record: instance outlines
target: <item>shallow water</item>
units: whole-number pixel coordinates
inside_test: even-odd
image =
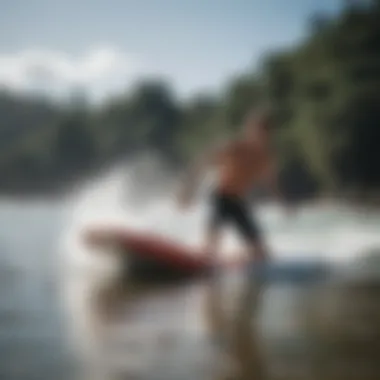
[[[180,215],[174,211],[170,200],[155,201],[142,211],[129,203],[123,205],[117,198],[120,194],[118,182],[111,178],[84,190],[77,198],[55,202],[0,202],[0,334],[0,379],[94,379],[95,375],[104,379],[120,378],[143,379],[216,379],[228,370],[226,355],[233,360],[250,365],[244,370],[259,374],[262,367],[283,375],[289,370],[290,363],[298,363],[297,371],[304,371],[307,353],[304,332],[299,322],[298,305],[308,294],[307,287],[273,284],[265,291],[258,308],[251,299],[239,302],[241,291],[255,288],[240,286],[242,277],[230,275],[226,276],[221,296],[214,282],[199,282],[176,286],[147,287],[142,284],[118,284],[118,262],[104,255],[94,253],[82,246],[78,239],[82,227],[97,222],[119,223],[153,229],[171,237],[194,244],[201,243],[202,219],[208,210],[204,204],[186,215]],[[336,262],[344,262],[356,256],[360,249],[380,245],[380,215],[367,216],[346,208],[329,206],[304,208],[292,220],[288,220],[274,207],[258,208],[258,215],[268,236],[275,258],[323,258]],[[238,244],[231,233],[227,239],[225,253]],[[244,305],[251,313],[240,311]]]

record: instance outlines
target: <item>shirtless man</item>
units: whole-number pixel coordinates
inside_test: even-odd
[[[259,227],[254,219],[250,214],[248,199],[249,193],[255,186],[264,184],[270,187],[276,197],[281,197],[277,185],[277,176],[274,155],[271,148],[270,133],[271,127],[270,114],[266,112],[249,112],[243,123],[242,133],[239,137],[216,149],[211,150],[192,167],[184,183],[178,200],[183,208],[189,206],[194,191],[202,174],[208,169],[215,168],[217,172],[217,182],[211,197],[212,214],[207,229],[206,250],[213,260],[220,240],[221,227],[228,223],[233,225],[245,241],[254,259],[260,261],[267,261],[269,257]]]

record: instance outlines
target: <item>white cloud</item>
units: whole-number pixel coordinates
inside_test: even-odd
[[[149,71],[135,57],[128,55],[114,47],[106,46],[89,50],[80,56],[68,55],[63,52],[43,49],[30,49],[11,54],[0,54],[0,86],[21,92],[42,91],[58,96],[67,95],[73,88],[80,87],[86,90],[91,97],[97,99],[102,98],[110,94],[125,90],[134,81]]]

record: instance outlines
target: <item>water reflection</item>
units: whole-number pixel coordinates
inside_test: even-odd
[[[255,379],[260,380],[264,379],[265,371],[264,357],[258,331],[258,327],[257,320],[254,318],[258,310],[260,298],[264,289],[263,287],[245,279],[234,301],[236,301],[231,316],[226,313],[224,293],[220,281],[213,279],[207,285],[207,293],[205,307],[210,335],[217,344],[222,352],[221,360],[219,364],[222,378],[248,380]]]
[[[75,348],[80,351],[81,379],[86,378],[111,380],[120,378],[159,379],[203,379],[207,380],[226,379],[264,379],[264,370],[260,342],[257,336],[255,319],[251,318],[257,307],[259,289],[248,282],[244,282],[231,297],[231,284],[223,287],[222,278],[214,278],[177,286],[147,286],[118,279],[84,285],[85,281],[72,285],[70,302],[75,341]]]
[[[85,379],[198,380],[307,379],[320,378],[335,380],[351,378],[360,380],[378,378],[378,328],[379,282],[369,290],[360,284],[360,298],[358,288],[348,284],[324,283],[308,286],[286,287],[284,283],[259,286],[241,275],[234,276],[224,275],[180,285],[147,285],[116,280],[73,283],[71,304],[76,348],[80,348],[80,360],[85,370],[80,379]],[[365,300],[370,307],[364,307]],[[371,376],[365,376],[370,370]]]

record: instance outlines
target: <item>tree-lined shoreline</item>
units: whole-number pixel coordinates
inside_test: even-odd
[[[380,151],[377,146],[380,139],[380,8],[378,0],[368,5],[350,5],[334,18],[319,15],[311,21],[309,35],[291,50],[269,53],[258,71],[247,72],[229,81],[224,92],[216,95],[200,94],[185,102],[176,97],[172,88],[166,82],[158,80],[142,81],[127,94],[111,99],[97,106],[89,105],[81,92],[74,94],[69,104],[58,104],[49,99],[12,94],[6,91],[0,92],[1,135],[0,168],[0,193],[25,195],[60,191],[71,183],[91,175],[101,168],[107,167],[128,155],[133,156],[144,149],[157,152],[167,164],[178,170],[198,152],[227,135],[233,134],[247,109],[256,103],[268,102],[274,108],[276,123],[275,140],[281,165],[283,187],[290,196],[309,199],[328,195],[346,197],[353,193],[362,198],[367,194],[377,194],[380,183]]]

